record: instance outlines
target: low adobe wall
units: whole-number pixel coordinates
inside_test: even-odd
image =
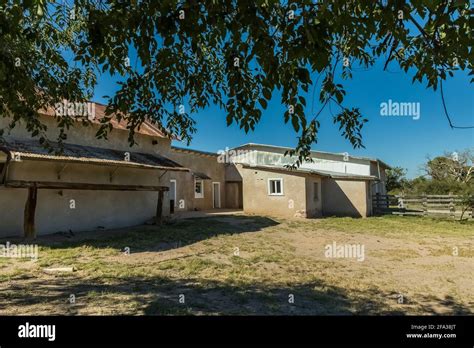
[[[322,196],[323,200],[322,205],[323,215],[328,216],[341,216],[364,217],[370,215],[370,208],[368,205],[368,181],[324,178],[322,182]]]

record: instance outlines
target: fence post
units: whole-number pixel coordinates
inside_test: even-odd
[[[379,205],[380,205],[379,201],[380,197],[380,193],[378,192],[376,192],[375,199],[375,211],[377,215],[379,212]]]
[[[399,210],[400,208],[400,213],[404,214],[403,213],[403,211],[402,211],[404,208],[403,194],[401,193],[395,197],[397,197],[397,205]]]
[[[423,208],[423,216],[427,216],[428,214],[428,206],[427,197],[426,193],[423,193],[423,198],[422,202]]]
[[[455,218],[455,213],[454,198],[452,192],[449,192],[450,200],[449,205],[450,215],[454,220]]]

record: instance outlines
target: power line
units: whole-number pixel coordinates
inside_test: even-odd
[[[445,115],[449,123],[449,126],[453,129],[473,129],[474,127],[474,126],[457,126],[453,125],[450,117],[448,113],[445,101],[443,87],[443,82],[441,78],[440,80],[440,89],[443,106]]]

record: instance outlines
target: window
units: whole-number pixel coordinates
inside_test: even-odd
[[[313,197],[314,201],[318,201],[319,199],[319,184],[318,182],[314,182],[313,185]]]
[[[203,180],[195,180],[195,198],[203,198],[204,196],[204,187]]]
[[[283,195],[283,179],[279,178],[277,179],[269,179],[268,182],[268,194],[271,195]]]

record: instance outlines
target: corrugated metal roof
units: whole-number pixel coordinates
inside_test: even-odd
[[[191,174],[197,178],[207,180],[211,180],[211,178],[204,173],[200,172],[194,172]]]
[[[248,168],[266,170],[284,171],[289,173],[290,175],[293,171],[295,173],[310,174],[337,179],[343,179],[366,180],[378,180],[377,177],[369,175],[358,175],[346,173],[333,172],[329,171],[317,170],[301,168],[295,169],[280,166],[266,165],[257,165],[243,164],[243,167]]]
[[[179,147],[175,146],[171,146],[171,149],[178,152],[191,153],[195,153],[201,155],[216,157],[220,156],[218,155],[220,154],[216,153],[204,151],[188,148]]]
[[[14,158],[16,154],[20,154],[20,159],[37,160],[45,160],[94,164],[113,165],[147,168],[153,169],[180,170],[189,171],[189,169],[183,167],[179,164],[163,156],[156,154],[150,154],[95,147],[64,143],[62,150],[56,142],[50,142],[51,145],[59,154],[49,153],[47,149],[41,145],[35,140],[27,140],[10,138],[0,144],[0,151],[8,153]]]

